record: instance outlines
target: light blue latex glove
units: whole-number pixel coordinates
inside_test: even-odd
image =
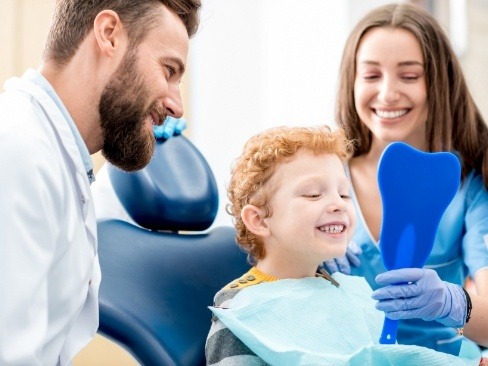
[[[372,298],[378,301],[375,308],[385,312],[386,317],[396,320],[401,319],[419,318],[428,321],[435,320],[449,327],[464,327],[467,307],[465,294],[461,286],[442,281],[433,269],[406,268],[388,271],[378,275],[375,280],[379,285],[386,286],[373,292]]]
[[[346,253],[344,256],[325,261],[323,264],[323,266],[329,273],[340,272],[344,274],[351,274],[351,265],[355,267],[359,267],[360,263],[359,255],[361,255],[362,251],[360,247],[354,242],[350,242],[347,248]]]
[[[180,135],[186,128],[186,120],[182,118],[178,119],[174,118],[175,117],[168,116],[164,122],[161,126],[153,126],[153,132],[154,136],[158,139],[162,139],[166,140],[174,135]]]

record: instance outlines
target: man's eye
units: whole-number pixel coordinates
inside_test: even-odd
[[[167,70],[168,70],[169,77],[175,76],[176,72],[175,68],[169,65],[165,65]]]

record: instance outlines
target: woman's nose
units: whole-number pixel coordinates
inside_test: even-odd
[[[378,96],[380,101],[386,105],[390,105],[395,103],[399,98],[399,94],[397,86],[396,81],[391,78],[384,77],[382,81],[379,86],[379,94]]]

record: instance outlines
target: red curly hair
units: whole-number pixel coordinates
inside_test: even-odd
[[[352,144],[347,139],[344,131],[340,129],[333,131],[327,126],[318,127],[280,127],[272,128],[252,137],[245,145],[242,153],[235,162],[232,169],[231,178],[227,191],[230,202],[227,207],[227,212],[231,214],[237,231],[236,240],[240,247],[248,253],[248,258],[251,263],[263,258],[265,253],[262,239],[247,229],[241,217],[241,209],[249,203],[266,211],[266,217],[270,217],[272,213],[269,203],[270,190],[266,188],[266,184],[274,173],[278,164],[291,159],[300,150],[306,150],[316,155],[329,154],[335,154],[344,162],[350,157]]]

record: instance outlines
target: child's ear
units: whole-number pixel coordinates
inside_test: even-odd
[[[248,229],[250,231],[254,234],[263,237],[269,236],[269,230],[264,219],[265,217],[265,210],[259,208],[253,205],[248,204],[242,208],[241,213],[241,217],[244,223]]]

